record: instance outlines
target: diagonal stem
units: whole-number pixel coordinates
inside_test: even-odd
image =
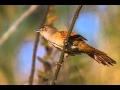
[[[11,26],[9,28],[2,36],[0,39],[0,46],[1,46],[8,40],[10,36],[12,36],[13,33],[18,30],[18,26],[19,27],[22,22],[23,24],[23,21],[33,13],[39,6],[40,5],[30,5],[29,9],[24,12]]]
[[[58,75],[62,64],[63,62],[65,49],[69,38],[75,23],[77,18],[78,18],[78,15],[83,5],[79,5],[74,15],[71,25],[69,30],[65,41],[64,40],[64,44],[62,52],[60,56],[60,57],[59,61],[57,65],[57,69],[56,69],[54,78],[52,82],[52,85],[55,85],[57,80]]]
[[[32,85],[33,83],[33,81],[35,69],[36,55],[38,45],[39,39],[40,34],[37,32],[36,35],[34,46],[32,59],[32,63],[31,72],[29,78],[29,85]],[[43,21],[41,25],[43,25],[45,22],[47,17],[47,13],[48,15],[50,5],[48,5],[46,12],[44,16]]]

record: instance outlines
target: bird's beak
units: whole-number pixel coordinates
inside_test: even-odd
[[[40,32],[40,29],[38,28],[33,31],[37,32]]]

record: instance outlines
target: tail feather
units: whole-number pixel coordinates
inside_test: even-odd
[[[88,44],[83,41],[80,41],[78,45],[78,49],[82,52],[87,54],[94,59],[99,63],[101,63],[101,64],[109,66],[110,65],[116,64],[116,61],[115,61],[111,58],[108,56],[107,55],[107,54],[97,49],[93,48],[93,47],[88,45]]]
[[[113,67],[113,64],[116,64],[116,61],[115,61],[111,58],[108,56],[106,55],[108,54],[103,53],[100,51],[96,49],[93,51],[94,52],[87,54],[94,59],[99,63],[102,63],[104,65],[108,65],[106,66],[112,65]]]

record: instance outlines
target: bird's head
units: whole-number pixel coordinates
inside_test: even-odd
[[[53,34],[57,32],[58,30],[54,27],[50,25],[42,25],[42,26],[38,28],[34,31],[39,32],[40,32],[40,34],[46,38],[49,36],[51,36],[51,34]]]

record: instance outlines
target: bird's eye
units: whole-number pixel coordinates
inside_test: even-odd
[[[40,29],[43,31],[45,31],[47,29],[44,27]]]

